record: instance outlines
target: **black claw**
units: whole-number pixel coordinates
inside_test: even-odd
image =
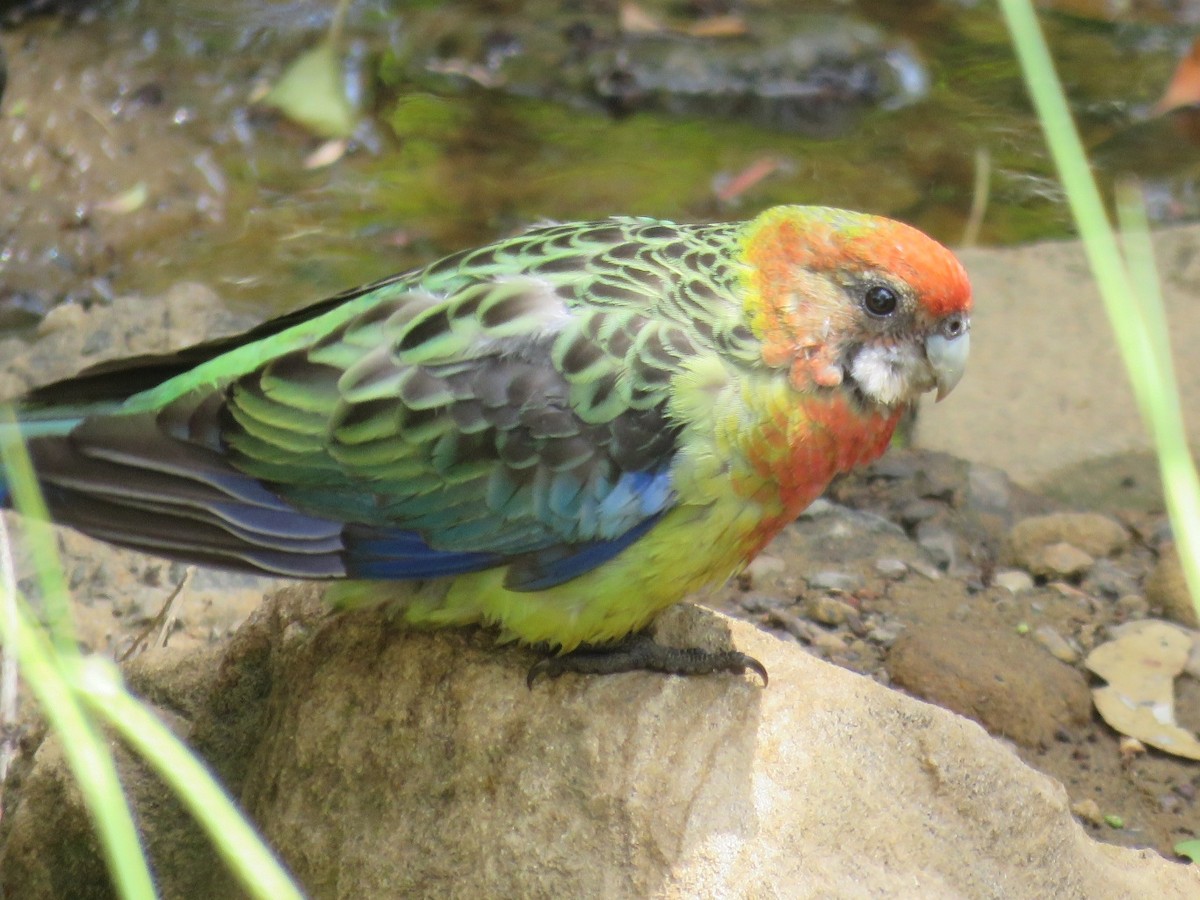
[[[760,677],[765,688],[768,683],[768,675],[764,666],[756,659],[738,651],[708,651],[697,648],[676,648],[660,646],[646,633],[637,633],[610,644],[582,645],[569,653],[543,658],[532,665],[527,674],[527,687],[531,688],[540,674],[554,679],[567,672],[582,674],[605,674],[641,670],[681,675],[697,675],[724,672],[743,674],[749,669]]]

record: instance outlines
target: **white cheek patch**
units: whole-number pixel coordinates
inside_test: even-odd
[[[855,355],[851,367],[851,376],[865,395],[879,404],[889,406],[908,401],[930,386],[928,367],[919,349],[910,342],[898,345],[873,345],[864,347]]]

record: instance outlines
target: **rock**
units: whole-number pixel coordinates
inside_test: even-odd
[[[875,572],[890,581],[894,581],[902,579],[908,572],[909,566],[902,560],[894,558],[880,558],[875,561],[874,566]]]
[[[1098,559],[1089,570],[1085,579],[1081,586],[1091,594],[1115,599],[1138,591],[1137,581],[1132,575],[1107,559]]]
[[[1015,569],[1007,569],[996,572],[993,577],[993,583],[1007,590],[1014,595],[1033,589],[1035,585],[1032,577],[1024,571]]]
[[[998,513],[1006,512],[1011,505],[1012,495],[1011,484],[1006,474],[998,468],[981,464],[971,464],[968,470],[966,504],[969,509],[985,512]]]
[[[946,526],[930,521],[923,521],[916,528],[916,541],[928,554],[935,564],[945,569],[950,569],[954,567],[958,556],[955,538],[952,532]]]
[[[753,581],[769,575],[781,573],[787,568],[783,560],[778,557],[763,553],[760,554],[747,565],[744,571]]]
[[[1042,548],[1029,562],[1031,572],[1035,575],[1052,579],[1071,579],[1082,575],[1089,570],[1095,561],[1088,553],[1066,542],[1058,542]]]
[[[893,645],[885,663],[894,682],[917,695],[979,721],[993,733],[1029,747],[1048,746],[1059,726],[1080,724],[1091,719],[1091,697],[1083,675],[1054,659],[1036,644],[1006,630],[984,630],[972,625],[950,621],[905,631]]]
[[[846,593],[853,593],[863,587],[863,579],[856,574],[848,572],[827,570],[818,572],[807,578],[808,585],[812,590],[835,591]]]
[[[826,595],[819,595],[805,602],[805,614],[811,619],[822,624],[830,626],[839,626],[858,616],[857,610],[848,604]]]
[[[1041,551],[1048,546],[1059,543],[1066,543],[1095,558],[1108,557],[1124,548],[1128,542],[1128,535],[1124,527],[1110,517],[1095,513],[1056,513],[1047,515],[1029,517],[1017,523],[1010,531],[1007,538],[1008,557],[1017,565],[1030,571],[1035,571]]]
[[[1184,575],[1177,550],[1173,544],[1166,544],[1163,548],[1157,564],[1146,579],[1145,588],[1146,599],[1152,607],[1161,608],[1165,617],[1171,620],[1194,628],[1200,626],[1197,615]]]
[[[1080,653],[1050,625],[1039,625],[1033,632],[1034,638],[1055,658],[1067,664],[1073,664],[1080,659]]]
[[[794,896],[893,896],[900,884],[912,896],[1196,896],[1200,875],[1151,853],[1098,844],[1072,819],[1065,791],[969,722],[825,663],[747,625],[681,606],[663,618],[661,637],[724,644],[728,637],[769,666],[772,682],[765,691],[750,677],[680,678],[641,673],[598,678],[571,676],[525,688],[529,651],[500,647],[482,631],[410,632],[392,624],[383,609],[330,617],[311,585],[278,592],[233,637],[214,675],[150,660],[130,679],[164,704],[240,800],[312,897],[433,896],[758,896],[767,884]],[[62,884],[106,885],[100,856],[84,825],[87,820],[49,737],[11,804],[1,878],[9,897],[50,898]],[[224,897],[234,893],[221,865],[183,827],[148,839],[160,888],[167,897]],[[142,823],[167,816],[157,783],[124,764]]]
[[[1138,594],[1128,594],[1119,598],[1117,602],[1118,609],[1122,611],[1127,618],[1134,619],[1138,619],[1146,617],[1150,611],[1150,605],[1146,598]]]

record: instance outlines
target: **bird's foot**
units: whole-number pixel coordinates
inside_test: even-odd
[[[697,648],[677,648],[660,645],[647,633],[639,631],[611,644],[584,644],[569,653],[547,657],[535,663],[526,675],[529,688],[541,674],[553,679],[567,672],[582,674],[608,674],[642,670],[681,675],[697,675],[724,672],[743,674],[749,670],[761,677],[764,687],[768,684],[768,675],[764,666],[756,659],[738,651],[709,651]]]

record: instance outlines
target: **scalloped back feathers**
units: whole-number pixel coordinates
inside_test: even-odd
[[[615,638],[642,626],[662,607],[738,569],[838,473],[883,451],[895,423],[893,411],[864,411],[835,393],[799,393],[767,352],[788,312],[781,279],[859,254],[880,256],[921,284],[932,314],[961,301],[954,268],[923,246],[881,219],[789,206],[748,223],[681,225],[636,218],[544,226],[341,295],[247,332],[169,355],[109,364],[30,394],[18,413],[53,518],[107,541],[180,559],[305,578],[452,579],[408,607],[408,619],[433,624],[496,622],[511,636],[563,646]]]

